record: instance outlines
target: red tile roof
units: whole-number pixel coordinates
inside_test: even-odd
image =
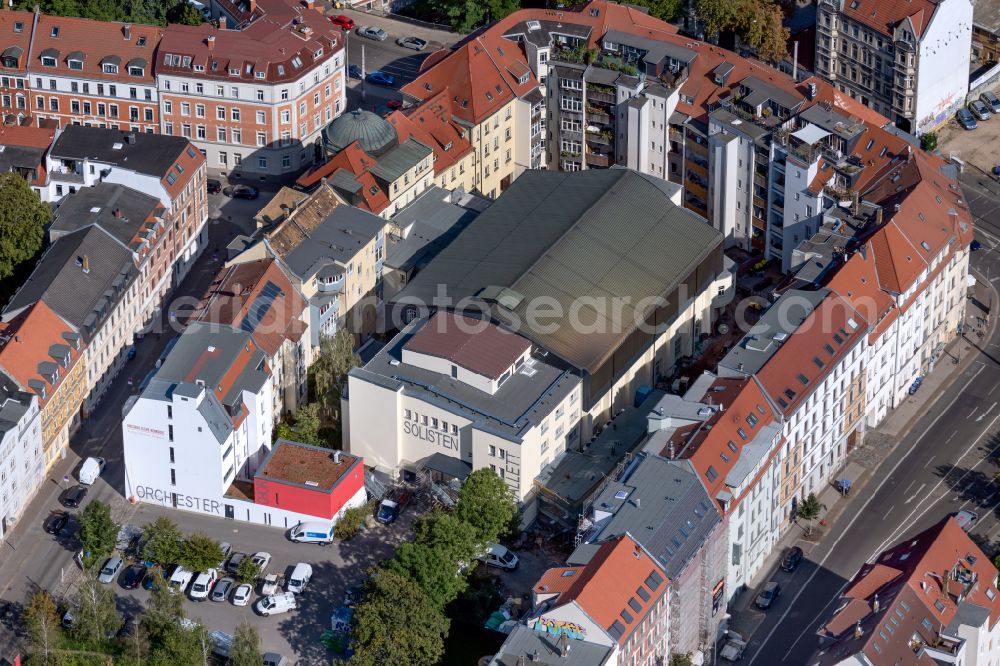
[[[918,37],[922,36],[931,22],[938,4],[930,0],[843,0],[843,14],[848,18],[873,28],[890,37],[894,36],[894,30],[901,21],[909,18]]]
[[[361,187],[358,192],[359,198],[349,203],[377,215],[389,206],[389,196],[370,171],[378,162],[363,150],[359,141],[355,141],[327,161],[309,170],[297,179],[296,185],[302,189],[309,190],[321,183],[324,178],[330,179],[339,172],[343,171],[355,179]]]
[[[454,105],[444,92],[427,100],[413,110],[405,113],[400,111],[393,112],[388,118],[389,123],[395,127],[400,143],[412,136],[425,145],[430,146],[435,155],[434,164],[435,175],[439,175],[473,151],[467,131],[454,121]]]
[[[54,74],[102,80],[124,86],[131,84],[155,84],[153,69],[156,48],[164,32],[163,28],[147,25],[97,21],[88,19],[40,14],[33,38],[31,69],[37,73],[50,71]],[[56,66],[52,68],[42,66],[42,57],[55,53]],[[71,55],[83,57],[82,70],[72,69],[70,65]],[[105,73],[104,63],[117,65],[118,73]],[[132,76],[128,68],[130,63],[142,70],[142,75]]]
[[[230,81],[266,83],[291,82],[301,77],[303,72],[317,64],[329,59],[344,48],[345,43],[339,27],[335,26],[318,10],[284,0],[258,0],[256,13],[259,17],[240,30],[221,30],[206,22],[197,26],[171,25],[166,29],[157,56],[157,73]],[[232,76],[229,69],[239,70],[239,75]],[[199,72],[192,70],[194,66],[205,68]]]
[[[954,518],[950,517],[925,531],[896,545],[880,554],[873,563],[863,565],[841,596],[840,607],[818,633],[832,642],[826,646],[819,662],[825,666],[840,663],[850,655],[864,653],[868,663],[878,666],[892,666],[896,664],[917,664],[931,666],[937,663],[926,654],[913,651],[911,641],[915,638],[925,644],[938,644],[939,630],[954,619],[960,603],[973,604],[989,611],[988,627],[992,628],[1000,618],[1000,593],[995,586],[997,571],[988,558],[962,529]],[[881,626],[890,621],[893,629],[886,630]]]
[[[38,394],[32,383],[41,382],[46,388],[44,397],[39,394],[39,404],[43,406],[70,372],[73,366],[80,359],[82,351],[74,349],[65,336],[69,335],[79,337],[76,331],[39,299],[8,322],[0,322],[0,369],[13,379],[22,390]],[[39,363],[59,363],[59,376],[55,383],[49,382],[39,371]],[[69,365],[65,367],[49,354],[53,345],[61,345],[69,350]]]
[[[33,18],[33,12],[26,11],[4,10],[0,10],[0,53],[10,49],[20,49],[20,54],[17,58],[17,66],[8,68],[0,60],[0,71],[4,74],[23,74],[27,68]],[[20,31],[15,30],[15,24],[20,24]]]
[[[478,374],[496,380],[532,347],[526,338],[483,320],[457,314],[438,311],[406,342],[404,350],[442,358]]]
[[[622,644],[628,640],[633,630],[640,624],[667,589],[665,570],[628,534],[603,542],[585,567],[564,567],[548,571],[538,582],[549,581],[566,571],[573,570],[578,572],[569,578],[573,582],[553,601],[553,606],[574,603]],[[646,602],[639,593],[640,590],[650,598]]]
[[[271,258],[232,265],[222,269],[207,290],[191,319],[227,325],[248,330],[262,350],[271,358],[277,354],[285,340],[297,341],[303,335],[305,324],[299,319],[305,307],[305,302],[275,261]]]

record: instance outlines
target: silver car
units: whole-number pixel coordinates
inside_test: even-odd
[[[105,584],[110,584],[116,577],[123,565],[123,561],[121,557],[113,556],[106,561],[99,574],[98,581]]]
[[[381,28],[372,26],[358,27],[356,31],[359,36],[378,41],[385,41],[389,34]]]
[[[420,51],[424,50],[427,46],[428,42],[424,40],[416,37],[408,36],[406,37],[402,37],[396,40],[397,45],[409,49]]]

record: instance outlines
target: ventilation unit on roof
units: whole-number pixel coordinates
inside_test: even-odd
[[[319,483],[315,481],[307,480],[304,485],[314,487],[318,487]]]
[[[527,21],[526,25],[529,31],[537,31],[541,29],[540,21],[535,20]]]
[[[773,337],[774,340],[778,342],[782,342],[784,341],[788,338],[788,334],[784,332],[777,332]]]
[[[523,364],[518,373],[527,377],[533,377],[538,372],[535,367]]]
[[[123,147],[123,143],[119,142],[117,142],[113,144],[113,150],[121,150]]]

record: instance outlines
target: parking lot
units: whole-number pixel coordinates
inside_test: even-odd
[[[996,147],[1000,141],[1000,116],[994,115],[990,119],[983,121],[977,121],[977,129],[970,131],[963,129],[953,117],[939,132],[939,150],[946,159],[949,155],[955,155],[967,163],[987,173],[991,172],[992,168],[1000,163],[1000,159],[997,155]]]

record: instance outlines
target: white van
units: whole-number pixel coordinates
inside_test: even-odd
[[[328,544],[333,542],[333,528],[330,523],[322,522],[302,522],[290,529],[289,536],[290,540],[296,543],[307,543]]]
[[[169,583],[169,589],[173,592],[184,592],[193,578],[193,572],[186,570],[183,566],[178,565],[171,576]]]
[[[106,465],[105,459],[100,457],[88,457],[82,464],[78,475],[80,483],[84,485],[92,485],[100,475]]]
[[[298,563],[295,566],[291,575],[288,579],[286,588],[287,592],[294,593],[302,593],[311,578],[312,572],[312,567],[307,563]]]
[[[295,595],[289,592],[285,592],[272,595],[261,598],[254,607],[261,615],[266,616],[287,612],[297,607]]]
[[[510,570],[514,570],[518,567],[519,561],[516,555],[515,555],[504,546],[496,544],[489,544],[485,552],[477,558],[487,565]]]

